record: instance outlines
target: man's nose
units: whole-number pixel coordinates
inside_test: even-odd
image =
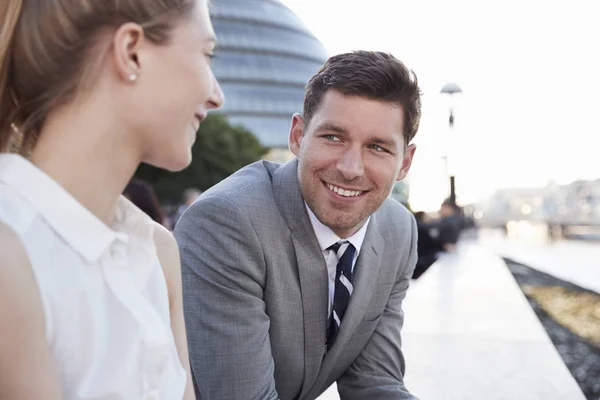
[[[364,167],[361,150],[355,147],[349,146],[344,152],[339,160],[337,164],[337,169],[341,172],[345,179],[351,180],[364,174]]]

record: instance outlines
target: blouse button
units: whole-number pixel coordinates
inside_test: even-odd
[[[111,249],[111,254],[113,258],[117,259],[121,259],[125,257],[126,257],[127,252],[127,248],[125,244],[119,243],[114,243]]]

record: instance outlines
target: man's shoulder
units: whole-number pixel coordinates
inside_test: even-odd
[[[216,229],[223,225],[228,226],[232,229],[241,229],[249,224],[262,231],[267,228],[267,233],[272,233],[275,227],[279,224],[281,212],[275,193],[282,188],[276,188],[278,169],[283,167],[279,164],[266,161],[260,161],[244,167],[209,189],[203,192],[187,210],[176,225],[175,231],[191,230],[195,231],[199,225]]]
[[[398,225],[411,225],[414,218],[411,212],[402,204],[396,200],[388,198],[376,212],[377,218],[385,224]]]
[[[413,215],[404,205],[393,199],[387,199],[378,210],[374,213],[373,217],[376,222],[377,230],[384,240],[390,240],[394,242],[405,240],[409,240],[417,233],[416,222]]]
[[[204,192],[199,198],[196,203],[202,204],[203,203],[226,202],[236,208],[241,209],[263,205],[272,204],[274,200],[273,185],[273,177],[275,173],[282,165],[277,163],[262,160],[245,166],[230,176]]]
[[[230,197],[232,194],[237,199],[243,199],[248,192],[257,192],[264,191],[265,185],[272,186],[273,174],[281,165],[277,163],[261,160],[248,165],[240,169],[228,177],[204,192],[201,197],[220,196]]]

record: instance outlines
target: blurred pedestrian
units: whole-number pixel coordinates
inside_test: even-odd
[[[172,222],[173,228],[177,222],[183,214],[188,207],[192,205],[197,198],[202,194],[202,191],[196,188],[189,188],[183,191],[183,201],[181,205],[177,209],[172,219]]]
[[[443,202],[440,208],[439,234],[438,238],[442,251],[449,252],[454,252],[459,238],[462,227],[462,220],[457,206],[449,199]]]
[[[417,224],[418,234],[418,245],[417,249],[418,257],[417,263],[412,278],[417,279],[426,272],[429,268],[437,259],[439,254],[442,250],[442,247],[438,239],[437,233],[439,232],[438,223],[431,218],[428,214],[422,211],[419,211],[414,213]]]
[[[165,224],[165,217],[160,205],[159,201],[152,186],[148,183],[138,179],[132,179],[124,190],[123,195],[156,222],[168,228],[170,227]]]

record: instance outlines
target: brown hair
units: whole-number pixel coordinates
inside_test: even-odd
[[[160,203],[152,186],[148,183],[142,180],[136,179],[132,179],[123,191],[123,195],[129,199],[134,204],[156,222],[160,224],[164,224],[164,214],[160,206]]]
[[[323,96],[328,90],[332,89],[348,96],[358,96],[399,105],[404,111],[404,136],[406,145],[413,139],[417,132],[421,115],[421,95],[416,75],[413,71],[408,69],[403,63],[390,54],[381,52],[363,51],[356,51],[331,57],[311,79],[306,88],[304,104],[304,119],[307,126],[321,104]]]
[[[103,31],[114,29],[127,22],[135,22],[143,27],[145,37],[154,43],[161,44],[168,42],[170,32],[175,21],[186,16],[195,6],[196,0],[2,0],[0,7],[0,151],[4,151],[13,138],[17,127],[24,144],[32,145],[40,131],[49,112],[57,107],[68,103],[78,93],[94,65],[88,58],[98,52],[98,36]]]

